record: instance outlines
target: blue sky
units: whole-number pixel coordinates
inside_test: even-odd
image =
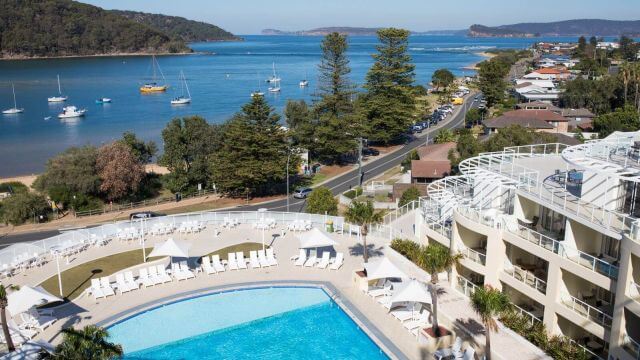
[[[348,26],[369,27],[392,26],[401,27],[416,31],[448,29],[463,29],[474,23],[493,26],[521,22],[540,22],[584,18],[599,18],[621,20],[640,20],[640,7],[637,0],[454,0],[314,0],[120,0],[86,0],[85,2],[105,8],[145,11],[179,16],[213,23],[237,34],[256,34],[267,27],[288,30],[302,30],[325,26]]]

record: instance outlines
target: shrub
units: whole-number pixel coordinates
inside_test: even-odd
[[[413,262],[415,262],[418,253],[420,249],[420,245],[412,240],[402,239],[397,238],[391,241],[391,248],[393,249]]]
[[[19,225],[24,223],[30,219],[34,219],[35,216],[44,215],[50,210],[49,205],[43,195],[26,192],[22,193],[18,193],[4,200],[2,208],[2,220],[3,222],[15,225]]]
[[[419,199],[421,194],[417,188],[413,186],[410,187],[404,191],[399,200],[398,207],[402,207],[403,206]]]
[[[334,197],[330,190],[326,187],[318,187],[312,191],[307,200],[306,212],[311,213],[320,214],[337,215],[338,211],[338,201]]]
[[[343,194],[345,196],[352,200],[361,195],[362,195],[363,191],[364,190],[360,187],[355,187],[357,188],[348,191]]]
[[[21,193],[28,192],[28,187],[24,184],[20,182],[15,181],[11,182],[0,183],[0,193],[4,192],[8,192],[13,194],[17,193]]]

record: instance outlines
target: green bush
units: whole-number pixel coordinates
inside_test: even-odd
[[[412,240],[402,239],[397,238],[391,241],[391,248],[393,249],[413,262],[415,262],[418,253],[420,249],[420,245]]]
[[[338,211],[338,201],[334,197],[330,190],[326,187],[318,187],[312,191],[307,200],[306,212],[311,213],[320,214],[337,215]]]
[[[0,183],[0,193],[4,192],[17,193],[21,193],[28,192],[28,187],[24,184],[20,182],[15,181],[11,182]]]
[[[419,199],[421,194],[417,188],[413,186],[410,187],[404,191],[399,200],[398,207],[402,207],[403,206]]]
[[[25,192],[21,193],[17,193],[8,198],[3,200],[2,211],[2,222],[14,225],[19,225],[40,215],[45,215],[50,209],[49,205],[44,196],[34,193]]]
[[[360,187],[355,187],[357,188],[348,191],[343,194],[343,195],[352,200],[361,195],[362,195],[363,191],[364,190]]]

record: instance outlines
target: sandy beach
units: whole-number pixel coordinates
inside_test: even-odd
[[[480,56],[484,58],[485,59],[481,61],[470,65],[463,68],[465,70],[469,70],[478,71],[479,69],[477,65],[481,62],[492,58],[496,56],[496,54],[495,53],[483,52],[476,52],[475,55]]]

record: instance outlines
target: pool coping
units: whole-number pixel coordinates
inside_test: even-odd
[[[140,314],[172,303],[215,294],[234,291],[276,287],[296,287],[317,288],[323,290],[368,337],[388,356],[392,359],[404,360],[409,358],[352,303],[330,282],[322,281],[308,281],[283,280],[279,281],[249,282],[209,287],[175,294],[153,301],[142,304],[108,317],[95,324],[101,327],[108,327],[127,320]]]

